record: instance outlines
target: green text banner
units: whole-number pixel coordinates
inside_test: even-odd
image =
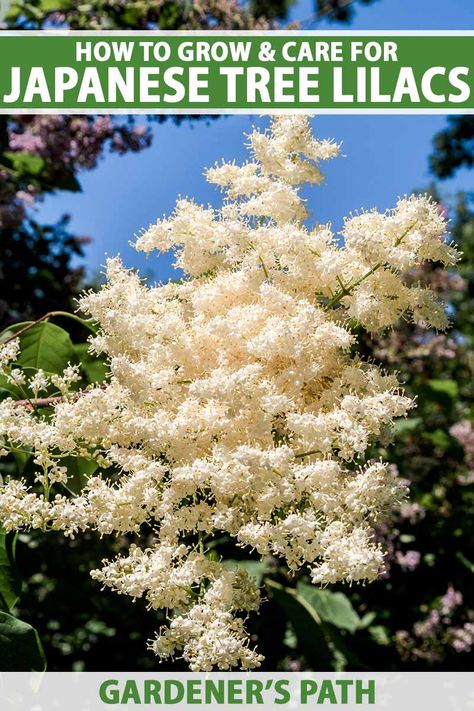
[[[473,113],[474,32],[431,33],[427,32],[170,32],[14,32],[2,31],[0,35],[0,112],[5,113],[262,113],[280,111],[299,111],[323,113]]]

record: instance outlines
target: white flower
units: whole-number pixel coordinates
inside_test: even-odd
[[[19,338],[15,338],[7,343],[0,343],[0,374],[8,374],[8,367],[12,361],[15,361],[19,353],[20,345]]]
[[[305,116],[285,116],[274,119],[269,131],[250,134],[252,161],[241,166],[226,163],[208,170],[207,178],[225,191],[227,200],[218,211],[181,198],[172,216],[159,221],[140,236],[136,247],[147,252],[175,250],[176,265],[194,278],[150,288],[116,258],[108,260],[105,286],[83,296],[81,306],[101,327],[91,342],[91,351],[106,354],[110,379],[73,397],[67,393],[80,376],[76,366],[49,378],[39,371],[27,383],[22,371],[7,371],[37,394],[51,382],[63,397],[48,416],[16,406],[11,399],[0,403],[0,436],[9,444],[32,448],[37,470],[36,478],[50,498],[34,492],[32,482],[8,481],[0,491],[0,519],[7,530],[30,528],[62,530],[68,537],[89,529],[116,536],[153,529],[157,538],[151,547],[130,546],[128,554],[107,562],[92,574],[100,583],[132,598],[143,597],[152,608],[171,610],[171,622],[150,645],[161,659],[181,654],[193,670],[253,668],[262,662],[245,633],[245,616],[258,608],[259,590],[243,571],[228,572],[221,562],[206,557],[206,542],[223,535],[258,555],[274,554],[292,570],[307,568],[315,584],[375,579],[384,568],[384,554],[373,538],[373,522],[401,500],[404,492],[382,462],[360,465],[368,447],[382,438],[395,418],[405,415],[413,403],[401,393],[396,379],[354,355],[353,319],[368,331],[389,328],[402,316],[425,320],[440,328],[445,324],[445,313],[430,291],[407,285],[401,272],[431,259],[453,265],[457,252],[444,241],[445,219],[427,197],[402,198],[389,213],[366,212],[345,221],[343,246],[339,246],[329,226],[305,227],[306,208],[299,193],[302,182],[320,183],[320,162],[339,154],[334,142],[314,140]],[[68,473],[61,458],[72,456],[95,460],[100,467],[74,499],[65,496]],[[0,350],[2,369],[18,356],[16,340]]]

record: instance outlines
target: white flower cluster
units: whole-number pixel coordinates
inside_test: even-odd
[[[354,322],[370,331],[392,327],[401,316],[422,319],[440,329],[446,324],[444,312],[431,291],[404,283],[402,272],[431,259],[453,265],[458,255],[444,240],[445,222],[437,206],[425,197],[403,198],[389,213],[365,212],[346,220],[342,248],[327,226],[306,227],[302,222],[307,213],[300,191],[303,182],[320,183],[319,163],[338,154],[337,144],[313,139],[306,116],[286,116],[273,119],[270,130],[250,134],[251,162],[244,165],[224,164],[208,170],[207,177],[227,193],[222,209],[214,210],[181,198],[172,217],[158,222],[138,238],[138,250],[176,251],[176,265],[193,278],[150,288],[116,259],[108,260],[106,286],[83,297],[81,306],[101,327],[90,347],[108,356],[110,379],[74,398],[65,396],[47,417],[5,400],[0,406],[0,429],[7,453],[12,445],[34,450],[39,470],[37,482],[8,481],[0,492],[0,519],[7,530],[30,527],[63,530],[69,537],[90,528],[102,534],[140,534],[145,523],[157,534],[153,549],[131,546],[127,556],[108,561],[92,575],[103,584],[134,598],[144,597],[152,608],[172,611],[170,624],[150,645],[161,659],[179,652],[194,670],[258,667],[261,657],[249,646],[244,627],[245,615],[258,608],[259,588],[244,571],[232,572],[208,554],[208,542],[224,535],[245,549],[276,556],[294,571],[305,567],[315,584],[374,580],[384,567],[384,555],[373,534],[373,522],[405,494],[384,463],[365,461],[369,446],[384,438],[394,418],[405,415],[413,403],[401,393],[396,379],[355,355]],[[60,490],[68,475],[60,457],[73,455],[96,460],[101,467],[75,498]],[[41,373],[30,382],[33,394],[45,384]],[[14,348],[0,356],[6,361],[16,356]]]

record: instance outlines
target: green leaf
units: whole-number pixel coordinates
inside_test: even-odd
[[[438,429],[433,432],[427,432],[423,433],[423,437],[431,443],[435,447],[443,451],[449,450],[452,445],[452,440],[448,434],[442,429]]]
[[[16,566],[15,559],[15,551],[17,534],[7,533],[0,527],[0,607],[5,611],[10,611],[17,601],[21,591],[21,579]]]
[[[44,671],[46,667],[46,661],[40,640],[37,631],[30,625],[4,612],[0,612],[0,671]]]
[[[361,626],[361,619],[354,609],[349,599],[342,592],[333,592],[329,590],[324,590],[305,583],[300,583],[297,587],[297,592],[317,613],[323,622],[327,622],[341,629],[347,630],[353,633]]]
[[[64,485],[67,490],[73,494],[79,494],[86,484],[88,480],[95,472],[98,468],[98,464],[94,461],[81,457],[69,457],[61,458],[60,465],[67,467],[68,473],[68,481]]]
[[[24,397],[18,387],[8,382],[7,377],[3,375],[0,375],[0,400],[10,397],[14,399],[21,399]]]
[[[427,384],[431,390],[437,393],[448,395],[452,399],[456,399],[459,394],[459,390],[457,382],[453,380],[431,379],[433,380],[429,380]]]
[[[372,611],[373,612],[368,612],[361,618],[359,626],[360,629],[364,629],[369,628],[377,616],[376,612]]]
[[[26,467],[32,456],[32,453],[17,450],[13,452],[13,455],[19,474],[23,474]]]
[[[30,367],[60,374],[70,362],[75,362],[76,358],[74,348],[69,335],[65,330],[51,323],[43,321],[23,333],[19,338],[21,351],[17,362],[22,367]]]
[[[32,323],[32,321],[26,321],[22,322],[18,322],[10,325],[3,329],[0,333],[0,343],[12,336],[18,331],[28,325]]]
[[[180,23],[182,19],[182,14],[179,5],[175,2],[165,2],[160,6],[159,25],[159,30],[167,30],[176,28]]]
[[[334,651],[328,642],[323,622],[314,608],[293,588],[287,588],[273,580],[266,579],[266,585],[271,590],[273,598],[283,611],[290,622],[297,637],[299,646],[308,662],[316,669],[326,670],[335,666]]]
[[[82,190],[81,186],[77,178],[72,171],[62,176],[61,179],[55,181],[54,185],[51,187],[62,190],[66,190],[72,192],[81,192]]]
[[[394,429],[397,434],[402,435],[414,431],[423,421],[421,417],[412,417],[408,418],[401,418],[396,421],[394,425]]]
[[[89,383],[105,382],[108,371],[108,366],[104,358],[99,356],[94,355],[89,352],[89,343],[81,343],[74,346],[77,357],[80,361],[81,367]]]
[[[6,165],[21,175],[39,176],[42,172],[45,166],[45,160],[40,156],[36,154],[23,151],[17,152],[7,151],[2,154],[2,162],[6,157]]]
[[[378,625],[369,628],[369,634],[371,638],[377,645],[384,646],[389,646],[390,640],[388,630],[385,626]]]
[[[140,26],[140,22],[143,17],[143,9],[139,6],[135,6],[131,4],[126,7],[124,12],[120,16],[120,23],[128,27],[133,28]]]

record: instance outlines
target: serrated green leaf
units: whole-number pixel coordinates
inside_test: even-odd
[[[44,671],[46,667],[46,661],[40,640],[37,631],[30,625],[5,612],[0,612],[0,671]]]
[[[323,621],[331,624],[338,628],[347,630],[353,633],[360,627],[361,621],[359,616],[354,609],[349,599],[342,592],[333,592],[329,590],[324,590],[305,583],[300,583],[297,587],[297,592],[316,612]]]
[[[69,335],[65,330],[49,322],[43,321],[20,335],[20,354],[17,362],[22,367],[31,367],[37,369],[42,369],[51,373],[62,373],[69,362],[75,362],[76,358],[74,348]]]

